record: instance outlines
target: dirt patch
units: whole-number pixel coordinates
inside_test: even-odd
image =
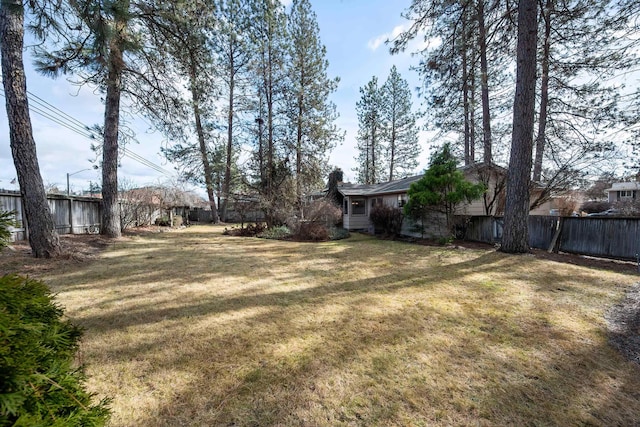
[[[637,283],[628,291],[624,299],[619,303],[613,306],[605,316],[609,333],[609,340],[612,346],[622,353],[627,359],[636,363],[640,364],[640,283]]]

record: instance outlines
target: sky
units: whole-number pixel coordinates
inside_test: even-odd
[[[345,132],[345,140],[330,153],[330,165],[339,167],[344,171],[345,181],[355,181],[356,139],[358,124],[355,106],[360,97],[359,88],[364,86],[375,74],[381,82],[385,81],[393,64],[413,89],[421,84],[416,72],[409,69],[419,60],[409,54],[422,42],[418,41],[406,53],[391,55],[384,41],[396,35],[410,23],[400,15],[410,4],[411,0],[310,0],[317,15],[321,40],[326,47],[329,64],[328,77],[340,77],[339,89],[330,96],[340,115],[336,125]],[[80,88],[72,84],[64,76],[56,79],[42,76],[33,71],[30,52],[25,52],[25,61],[32,122],[42,177],[46,186],[55,186],[64,192],[68,173],[71,192],[88,189],[90,182],[100,182],[100,171],[92,169],[91,160],[96,159],[90,145],[95,142],[39,114],[35,110],[45,111],[53,107],[65,113],[81,127],[102,124],[104,111],[101,94],[86,87]],[[153,129],[149,122],[136,115],[126,118],[139,143],[127,145],[128,152],[121,160],[119,180],[131,186],[157,185],[176,180],[177,176],[174,167],[161,155],[160,148],[166,142],[164,136]],[[16,190],[18,184],[12,183],[16,176],[10,149],[8,128],[4,98],[0,96],[3,105],[0,109],[0,188]],[[417,174],[428,164],[428,133],[420,132],[421,153]],[[414,111],[419,109],[419,100],[414,89],[413,97]],[[203,189],[194,189],[199,193],[204,193]]]

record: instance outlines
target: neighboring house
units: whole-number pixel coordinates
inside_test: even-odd
[[[613,183],[611,188],[605,190],[608,196],[609,203],[624,202],[633,202],[640,199],[640,182],[635,181],[633,182],[625,182]]]

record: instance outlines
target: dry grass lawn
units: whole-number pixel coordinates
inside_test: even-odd
[[[200,226],[174,232],[143,235],[118,241],[90,260],[53,263],[39,270],[29,264],[1,266],[27,270],[51,284],[69,317],[86,328],[80,359],[87,367],[91,391],[113,397],[111,426],[373,426],[488,425],[633,425],[640,421],[640,367],[627,361],[608,345],[604,314],[638,278],[637,274],[560,263],[529,256],[510,256],[490,250],[425,247],[355,235],[344,241],[313,244],[221,236],[222,228]]]

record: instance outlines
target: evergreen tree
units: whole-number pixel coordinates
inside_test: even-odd
[[[288,161],[284,155],[285,117],[282,112],[286,88],[287,77],[285,71],[285,60],[288,49],[287,42],[286,14],[279,0],[258,0],[252,7],[252,19],[254,23],[251,33],[252,49],[255,55],[252,65],[252,71],[257,92],[255,111],[259,131],[258,140],[259,146],[256,152],[259,182],[256,187],[260,193],[266,221],[269,226],[277,222],[276,213],[279,203],[288,199],[280,193],[281,187],[287,180],[286,170]]]
[[[486,189],[483,184],[475,184],[466,180],[462,172],[457,169],[455,158],[448,143],[433,155],[428,168],[421,179],[411,184],[408,193],[409,200],[404,207],[405,214],[413,219],[425,222],[429,212],[439,212],[445,215],[448,230],[453,234],[453,216],[457,207],[463,202],[470,202],[481,197]]]
[[[471,0],[444,1],[440,0],[413,0],[405,16],[412,21],[412,26],[393,41],[391,52],[396,53],[407,48],[409,42],[421,32],[425,32],[424,40],[438,39],[442,42],[438,46],[429,45],[417,53],[421,59],[417,69],[424,80],[422,91],[429,108],[430,122],[438,132],[438,137],[455,133],[461,134],[465,163],[475,162],[476,144],[483,150],[483,162],[491,163],[502,150],[495,146],[505,125],[495,118],[509,109],[511,100],[508,90],[495,91],[491,88],[501,87],[510,76],[508,72],[512,48],[511,14],[508,3],[503,1]]]
[[[234,180],[235,160],[238,155],[240,143],[238,138],[240,127],[237,119],[238,115],[250,109],[250,88],[249,67],[252,57],[250,37],[252,22],[250,13],[251,7],[250,2],[238,0],[218,0],[216,4],[216,16],[215,31],[209,33],[211,38],[212,48],[215,55],[214,59],[217,79],[220,83],[221,98],[226,99],[226,141],[224,153],[225,158],[224,169],[224,178],[222,186],[222,200],[220,206],[220,215],[222,220],[226,222],[228,203],[230,199]]]
[[[318,24],[309,0],[294,0],[288,18],[288,33],[290,40],[287,73],[290,82],[287,109],[293,135],[294,146],[290,147],[295,156],[296,206],[301,210],[303,195],[321,182],[327,171],[328,154],[341,136],[334,122],[337,118],[336,107],[329,99],[330,94],[336,90],[339,79],[331,79],[327,76],[328,62],[326,58],[326,49],[320,41]]]
[[[416,119],[412,111],[411,93],[407,81],[402,78],[394,64],[388,78],[381,89],[383,98],[382,111],[386,123],[385,136],[387,153],[386,158],[389,172],[388,181],[392,181],[404,173],[413,171],[418,164],[417,160],[420,150],[418,139],[418,130],[416,126]]]
[[[142,97],[151,97],[149,92],[164,87],[165,81],[154,81],[164,75],[157,68],[157,63],[146,67],[135,60],[145,61],[150,57],[143,54],[143,44],[144,28],[148,28],[145,18],[149,15],[144,3],[133,3],[129,0],[98,1],[78,0],[68,3],[69,8],[63,11],[62,20],[65,24],[57,27],[62,34],[60,38],[65,43],[56,46],[57,50],[47,50],[43,47],[38,51],[39,60],[36,64],[41,72],[55,76],[61,73],[73,73],[81,79],[80,83],[90,83],[98,86],[105,94],[105,107],[102,148],[102,178],[101,233],[110,237],[117,237],[121,235],[118,205],[118,157],[120,145],[124,143],[120,128],[120,105],[123,94],[136,95],[134,79],[144,80],[145,94],[137,93]],[[145,77],[145,71],[151,73]]]
[[[159,96],[169,96],[173,99],[172,108],[168,110],[146,110],[152,113],[152,117],[161,122],[164,128],[171,129],[184,140],[188,141],[192,134],[185,129],[191,128],[195,134],[196,141],[195,146],[199,155],[202,181],[205,185],[214,223],[219,221],[215,194],[217,189],[214,180],[214,167],[211,162],[212,148],[208,140],[212,138],[206,122],[212,114],[214,102],[217,100],[215,82],[213,75],[213,56],[208,35],[214,24],[214,13],[210,2],[202,0],[187,2],[157,2],[151,16],[154,37],[153,42],[164,55],[164,61],[172,66],[176,84],[184,77],[190,97],[186,103],[175,83],[171,87],[169,94],[166,87]],[[170,154],[173,159],[180,161],[179,153],[184,153],[184,146],[180,145],[174,150],[168,149],[164,152]],[[180,117],[186,115],[186,111],[190,112],[187,120],[190,125],[188,128],[182,127]],[[177,109],[183,114],[175,114]],[[187,142],[186,146],[194,145]],[[184,159],[188,164],[190,159]]]
[[[384,175],[384,154],[386,148],[383,141],[384,137],[384,130],[388,125],[385,120],[383,112],[383,101],[377,77],[373,76],[371,80],[363,87],[360,88],[361,97],[356,105],[356,109],[359,121],[358,142],[357,146],[359,153],[357,160],[357,165],[354,170],[357,174],[358,182],[365,184],[372,184],[381,182]]]
[[[10,133],[9,137],[12,154],[17,174],[26,217],[29,227],[29,242],[34,256],[47,258],[59,255],[61,251],[59,240],[55,229],[38,164],[36,149],[30,117],[27,96],[26,79],[23,60],[24,28],[25,8],[20,0],[3,0],[0,4],[0,41],[2,73],[7,115]],[[37,2],[30,2],[33,12],[41,18],[40,22],[48,20],[46,15],[38,15]],[[40,35],[44,34],[45,29],[40,29]]]

